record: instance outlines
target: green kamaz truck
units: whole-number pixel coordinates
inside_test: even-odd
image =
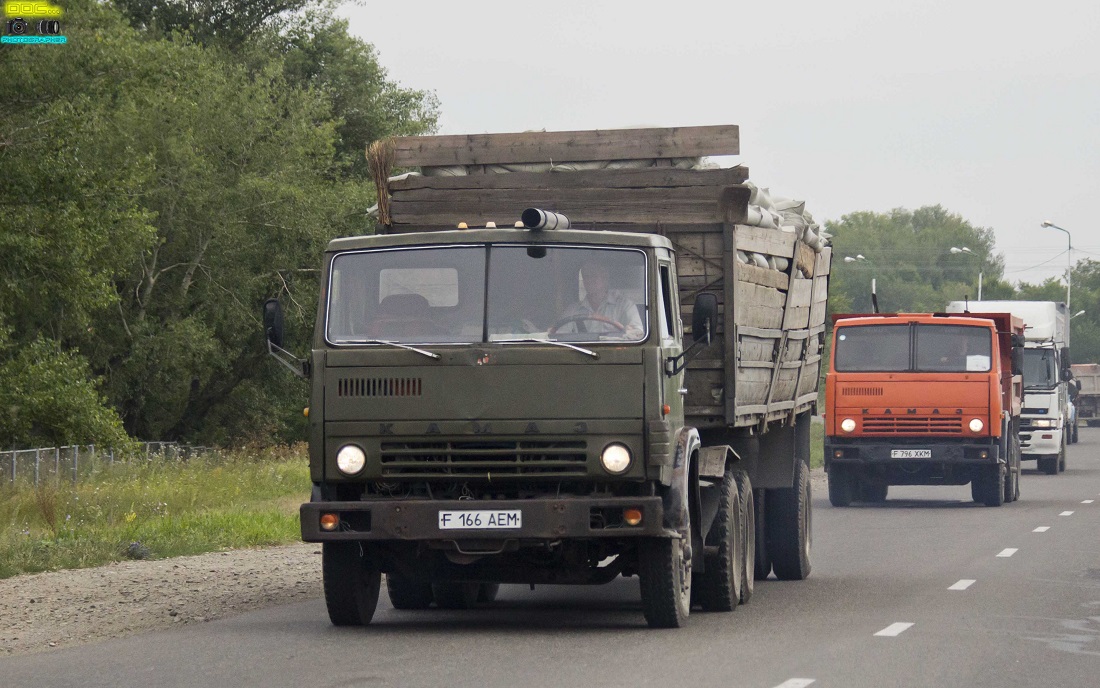
[[[747,169],[708,166],[702,156],[738,154],[737,126],[397,138],[371,145],[368,153],[379,188],[379,234],[333,240],[325,252],[312,353],[299,361],[283,350],[282,308],[275,299],[263,305],[269,350],[312,380],[309,407],[312,497],[300,510],[303,540],[322,543],[325,599],[334,625],[368,624],[374,616],[384,573],[388,598],[396,609],[464,608],[493,599],[500,584],[604,584],[620,576],[639,576],[643,612],[650,627],[680,627],[693,609],[729,611],[750,598],[756,578],[804,579],[811,568],[810,422],[818,397],[830,255],[826,239],[799,202],[776,198],[747,182]]]

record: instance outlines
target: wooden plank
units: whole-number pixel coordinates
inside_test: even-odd
[[[736,415],[737,395],[739,384],[736,367],[738,339],[737,335],[741,312],[741,306],[736,297],[740,265],[736,259],[736,230],[734,225],[724,224],[723,229],[722,255],[725,278],[723,284],[723,302],[725,306],[723,346],[723,357],[725,365],[724,378],[724,407],[726,423],[732,423]]]
[[[756,265],[742,264],[740,270],[740,279],[744,281],[752,283],[785,291],[789,288],[789,277],[784,273],[777,270],[762,268]]]
[[[813,276],[818,254],[815,253],[811,247],[803,242],[798,241],[795,255],[795,259],[797,267],[804,277],[808,278]]]
[[[569,172],[529,172],[472,174],[457,176],[429,176],[413,175],[389,182],[387,186],[394,196],[417,190],[563,189],[572,188],[656,188],[677,189],[683,187],[711,187],[722,188],[744,183],[748,177],[748,169],[741,166],[725,169],[689,170],[666,168],[627,170],[604,169]]]
[[[719,203],[710,187],[688,187],[671,194],[663,189],[633,189],[503,190],[484,195],[472,194],[458,190],[438,192],[433,200],[419,200],[407,201],[395,195],[391,203],[393,225],[454,226],[462,220],[475,227],[489,221],[509,225],[517,221],[525,208],[535,207],[562,213],[569,217],[573,227],[587,223],[642,223],[650,225],[656,222],[697,223],[714,223],[719,215]]]
[[[504,164],[511,163],[572,162],[603,160],[656,159],[724,155],[739,155],[739,128],[735,125],[717,126],[511,133],[405,137],[395,137],[395,165],[399,167]]]
[[[745,225],[738,225],[736,229],[738,250],[777,256],[791,259],[794,255],[794,247],[798,237],[792,232],[787,232],[777,229],[756,227]]]

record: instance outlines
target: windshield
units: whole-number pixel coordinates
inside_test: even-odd
[[[373,341],[404,343],[473,343],[527,339],[542,339],[563,342],[635,342],[644,340],[648,331],[646,265],[645,253],[634,249],[576,247],[488,246],[481,245],[360,251],[340,254],[333,259],[327,308],[326,337],[333,344],[367,343]]]
[[[950,325],[907,324],[899,325],[851,326],[837,329],[834,368],[840,372],[988,372],[991,368],[991,333],[985,328],[972,326]]]
[[[1026,348],[1024,352],[1023,378],[1025,388],[1036,389],[1052,389],[1057,385],[1058,381],[1055,353],[1053,349],[1033,348]]]

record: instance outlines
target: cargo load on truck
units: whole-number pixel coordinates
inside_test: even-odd
[[[726,612],[751,598],[755,578],[803,579],[810,573],[809,428],[816,405],[831,254],[827,238],[799,201],[779,198],[747,182],[747,168],[710,166],[704,156],[739,154],[737,126],[396,138],[370,145],[368,157],[378,188],[378,235],[333,240],[326,253],[311,364],[311,502],[301,507],[303,538],[324,544],[326,600],[334,624],[369,623],[383,573],[395,608],[462,607],[492,598],[499,583],[600,584],[622,576],[639,575],[644,616],[652,627],[680,627],[693,607]],[[270,301],[264,323],[275,347],[280,306]]]

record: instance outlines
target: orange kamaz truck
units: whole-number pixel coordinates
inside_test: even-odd
[[[855,502],[884,502],[890,485],[971,485],[973,501],[996,507],[1019,498],[1020,460],[1019,427],[1023,389],[1021,371],[1024,324],[1020,318],[1007,313],[931,314],[835,314],[829,369],[826,378],[826,432],[824,448],[830,503],[841,508]]]

